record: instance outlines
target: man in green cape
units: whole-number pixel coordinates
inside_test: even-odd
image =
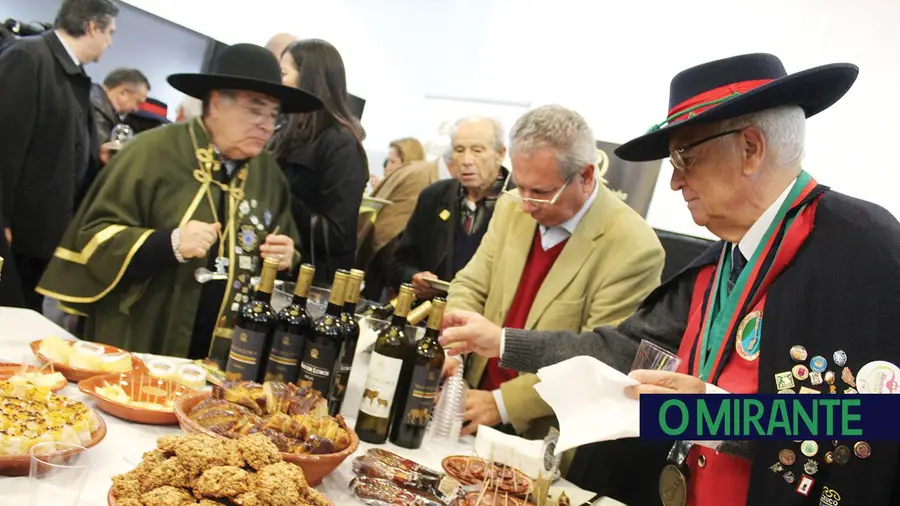
[[[300,260],[294,246],[299,235],[290,213],[290,191],[277,163],[264,149],[274,131],[279,113],[309,112],[323,107],[317,98],[298,89],[281,85],[278,61],[264,48],[247,43],[229,47],[214,61],[208,74],[172,74],[168,82],[178,90],[204,101],[203,117],[142,133],[111,159],[92,187],[61,242],[38,288],[39,293],[57,299],[67,311],[87,317],[83,337],[132,351],[192,358],[210,357],[224,368],[237,309],[253,295],[250,279],[262,269],[262,258],[278,258],[281,271],[293,268]],[[195,274],[201,267],[213,272],[212,280],[202,283]]]

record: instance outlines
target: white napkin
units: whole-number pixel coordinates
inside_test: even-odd
[[[594,358],[587,356],[579,356],[539,370],[537,374],[541,381],[533,387],[555,412],[560,426],[560,436],[556,448],[557,455],[567,450],[590,443],[639,436],[639,402],[625,397],[624,390],[625,386],[638,385],[637,381]]]
[[[485,459],[515,467],[532,478],[537,479],[543,463],[543,440],[529,440],[504,433],[486,426],[480,426],[477,432],[475,450],[478,456]]]

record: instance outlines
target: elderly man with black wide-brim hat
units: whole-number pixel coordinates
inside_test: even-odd
[[[900,376],[900,310],[900,223],[881,207],[829,190],[801,168],[806,119],[833,105],[850,89],[859,71],[853,64],[831,64],[788,75],[776,56],[751,54],[706,63],[681,72],[672,80],[669,109],[663,122],[615,151],[622,159],[636,161],[670,158],[674,167],[670,187],[681,193],[695,222],[722,239],[684,270],[652,293],[633,316],[616,327],[603,327],[582,335],[500,329],[471,313],[450,313],[445,319],[444,343],[463,343],[453,353],[472,351],[501,358],[502,366],[530,372],[575,356],[589,354],[627,373],[642,338],[676,351],[683,361],[678,372],[642,371],[631,374],[641,385],[627,389],[630,396],[651,392],[773,394],[855,394],[863,389],[896,393],[897,382],[865,381],[881,374]],[[898,442],[854,440],[728,442],[724,444],[676,442],[667,465],[660,461],[658,480],[649,477],[631,485],[659,491],[663,505],[848,505],[885,506],[900,502]],[[602,489],[623,463],[615,458],[581,461],[582,485]]]
[[[224,369],[235,313],[254,294],[249,280],[261,270],[262,259],[276,258],[282,271],[295,267],[300,257],[294,246],[299,235],[290,213],[290,191],[276,161],[265,150],[281,112],[309,112],[323,107],[319,99],[298,89],[281,85],[280,66],[272,54],[259,46],[239,43],[224,50],[205,74],[174,74],[167,79],[174,88],[203,101],[203,117],[141,133],[124,147],[98,177],[60,244],[37,290],[60,301],[65,308],[87,316],[84,338],[133,351],[192,358],[211,357]],[[211,281],[201,284],[194,274],[201,267],[217,273]]]

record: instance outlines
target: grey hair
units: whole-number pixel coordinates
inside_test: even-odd
[[[776,163],[782,167],[796,167],[800,165],[804,156],[805,144],[805,114],[802,108],[794,105],[768,109],[723,121],[721,126],[723,131],[746,128],[755,124],[765,135],[768,146],[775,158]]]
[[[595,166],[597,157],[596,142],[591,129],[584,118],[573,110],[557,105],[547,105],[529,111],[517,120],[510,134],[511,151],[529,156],[541,148],[551,148],[557,152],[560,172],[564,180],[568,181],[575,177],[586,166]]]
[[[491,117],[475,116],[469,116],[458,119],[451,128],[450,133],[451,142],[457,135],[461,125],[468,123],[484,121],[490,121],[493,129],[493,141],[495,150],[499,151],[505,147],[505,132],[502,123],[499,119]]]
[[[452,164],[453,156],[454,153],[452,144],[451,143],[444,151],[442,155],[443,161],[448,165]]]

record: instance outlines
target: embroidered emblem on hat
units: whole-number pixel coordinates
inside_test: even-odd
[[[838,506],[841,500],[841,495],[834,489],[830,488],[826,486],[823,486],[821,495],[819,501],[819,506]]]
[[[745,316],[738,329],[736,336],[736,349],[739,356],[746,361],[754,361],[759,357],[762,320],[762,311],[753,311]]]
[[[792,389],[795,385],[793,375],[791,371],[784,371],[786,372],[776,373],[775,376],[776,386],[776,390]]]
[[[819,385],[823,383],[823,378],[821,373],[814,371],[810,373],[809,378],[812,385]]]
[[[810,367],[813,371],[820,372],[820,373],[825,371],[827,367],[827,362],[825,358],[821,356],[815,356],[810,359]]]

